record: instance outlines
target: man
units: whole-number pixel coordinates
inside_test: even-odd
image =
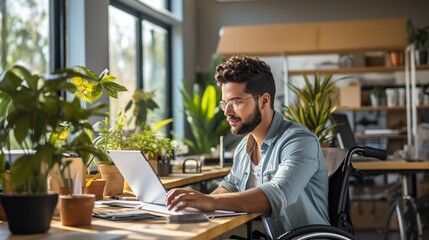
[[[329,224],[328,209],[328,178],[323,156],[317,137],[306,128],[300,125],[283,120],[281,114],[274,111],[275,83],[269,66],[257,58],[242,56],[235,56],[216,68],[216,80],[222,91],[222,100],[219,104],[230,124],[232,133],[240,135],[246,135],[238,145],[235,152],[233,165],[230,173],[225,177],[216,190],[209,195],[187,188],[170,190],[165,200],[169,209],[181,210],[186,207],[192,207],[205,211],[224,210],[243,211],[251,213],[263,213],[263,217],[265,228],[268,234],[275,238],[287,231],[307,224]]]

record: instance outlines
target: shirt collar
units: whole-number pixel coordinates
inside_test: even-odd
[[[274,112],[274,116],[269,129],[266,136],[265,137],[263,142],[261,148],[264,148],[264,144],[268,146],[274,141],[277,136],[279,131],[282,118],[281,114],[275,111]],[[256,141],[252,134],[249,134],[246,146],[246,153],[250,155],[253,151],[253,150],[256,145]]]

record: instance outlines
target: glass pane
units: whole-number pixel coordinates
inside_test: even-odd
[[[0,67],[0,72],[14,64],[18,64],[23,65],[35,73],[44,74],[49,72],[49,9],[49,0],[0,0],[0,44],[1,48]]]
[[[125,86],[128,90],[127,92],[120,92],[118,99],[114,99],[110,100],[110,112],[112,120],[116,119],[119,112],[122,108],[124,110],[127,104],[132,98],[133,93],[137,88],[137,73],[136,68],[137,64],[136,47],[136,29],[137,19],[133,16],[112,6],[109,6],[109,59],[110,65],[109,69],[112,75],[117,77],[116,81],[117,83]],[[127,119],[130,120],[132,116],[132,112],[130,109],[127,113]],[[135,126],[129,126],[133,128]]]
[[[167,0],[139,0],[139,1],[144,3],[154,8],[163,9],[169,10],[167,8]]]
[[[167,118],[167,110],[166,112],[167,104],[167,68],[166,64],[167,50],[167,30],[144,19],[143,24],[143,71],[144,74],[143,79],[143,87],[146,92],[149,91],[155,90],[155,102],[159,105],[159,109],[155,110],[153,115],[148,117],[150,118],[149,122],[149,126],[153,126],[153,124],[163,119]]]

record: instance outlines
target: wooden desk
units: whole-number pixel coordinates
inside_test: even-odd
[[[202,239],[212,239],[250,221],[261,214],[247,214],[231,217],[216,218],[208,222],[187,224],[169,224],[163,219],[158,220],[126,222],[114,222],[98,219],[93,219],[91,226],[79,228],[75,227],[66,227],[62,225],[58,218],[52,219],[51,228],[46,234],[22,235],[11,235],[8,228],[7,223],[0,223],[0,239],[79,239],[136,239],[155,240]],[[124,234],[124,238],[113,238],[107,234]]]
[[[378,172],[389,173],[396,172],[394,173],[409,172],[418,172],[425,171],[429,170],[429,162],[409,162],[402,160],[396,161],[392,161],[386,160],[388,161],[354,161],[353,166],[357,169],[366,172]]]
[[[389,231],[389,223],[394,212],[396,212],[399,226],[400,238],[401,240],[405,240],[408,238],[406,234],[408,233],[415,234],[415,236],[422,236],[422,226],[421,226],[419,213],[415,204],[414,198],[417,191],[417,187],[415,173],[429,170],[429,162],[409,162],[401,160],[399,161],[389,161],[353,162],[353,166],[360,171],[371,173],[397,173],[401,175],[402,192],[402,196],[395,200],[388,210],[384,230],[386,234],[386,238]],[[412,182],[413,192],[415,194],[410,195],[408,188],[408,177],[413,176]],[[408,218],[405,218],[405,212],[409,210]]]
[[[232,167],[227,167],[220,169],[219,167],[211,166],[204,166],[202,173],[173,173],[168,176],[164,177],[160,177],[161,181],[165,188],[169,189],[177,187],[180,187],[209,180],[223,177],[227,175],[230,171]]]

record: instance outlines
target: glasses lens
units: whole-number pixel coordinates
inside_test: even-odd
[[[220,109],[223,111],[225,111],[226,107],[226,103],[224,101],[220,101],[218,105],[219,105]]]

